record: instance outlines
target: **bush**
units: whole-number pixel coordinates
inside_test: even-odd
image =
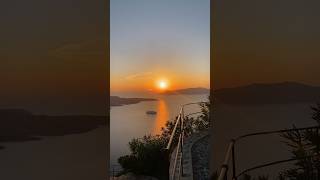
[[[291,148],[291,152],[294,158],[299,159],[295,164],[295,167],[280,173],[282,177],[299,180],[300,179],[313,179],[317,176],[319,179],[320,171],[320,138],[318,130],[315,131],[311,130],[307,130],[303,132],[296,130],[296,131],[285,133],[281,135],[286,139],[286,144]],[[312,118],[320,125],[320,104],[316,104],[318,105],[310,108],[313,110],[313,114]]]
[[[129,144],[130,149],[131,153],[130,155],[123,156],[118,159],[119,163],[126,172],[131,172],[135,174],[153,176],[161,179],[162,177],[163,168],[166,167],[164,163],[165,154],[163,150],[166,144],[167,140],[159,136],[145,136],[140,139],[133,139]]]

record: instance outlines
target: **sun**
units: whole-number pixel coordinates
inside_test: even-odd
[[[164,81],[160,81],[159,84],[159,88],[164,89],[168,88],[167,87],[167,83]]]
[[[168,88],[168,82],[165,80],[159,80],[157,84],[157,87],[162,90],[164,90]]]

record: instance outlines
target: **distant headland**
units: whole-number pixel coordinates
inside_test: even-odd
[[[192,95],[209,94],[210,92],[210,90],[206,88],[199,87],[195,88],[189,88],[181,89],[166,91],[161,94],[170,95],[177,95],[181,94],[186,95]]]
[[[90,131],[99,127],[106,126],[108,120],[107,116],[78,115],[57,116],[39,115],[32,114],[32,113],[22,109],[0,109],[0,143],[7,142],[19,142],[35,140],[39,140],[44,136],[61,136],[71,134],[84,133]],[[0,145],[0,149],[5,147],[1,146]]]
[[[248,85],[231,88],[218,89],[214,91],[214,98],[216,102],[227,104],[276,104],[299,103],[314,103],[320,100],[320,86],[313,86],[296,82],[282,82],[278,83],[256,83]]]
[[[120,106],[125,105],[134,104],[144,101],[157,101],[157,99],[149,98],[124,98],[116,96],[110,96],[110,106]]]

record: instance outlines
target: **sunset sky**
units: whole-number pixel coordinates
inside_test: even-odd
[[[209,87],[210,75],[210,62],[209,58],[210,54],[210,11],[209,0],[202,0],[200,1],[192,0],[111,0],[110,41],[111,50],[110,55],[111,92],[122,91],[137,91],[156,90],[160,80],[166,81],[168,89],[174,89],[192,87]]]
[[[0,8],[0,20],[1,24],[0,43],[0,80],[1,84],[0,95],[0,108],[23,108],[36,113],[54,114],[67,113],[98,113],[105,114],[105,101],[107,94],[106,88],[107,68],[107,51],[106,40],[108,36],[107,31],[106,3],[104,1],[72,0],[57,1],[47,0],[31,0],[27,1],[7,0],[2,0]]]
[[[213,70],[213,85],[216,89],[228,87],[232,87],[256,83],[268,83],[288,81],[294,81],[314,85],[320,85],[320,76],[319,72],[320,62],[320,53],[319,49],[320,35],[320,24],[318,23],[320,16],[319,5],[320,7],[320,1],[314,0],[266,0],[258,1],[254,0],[234,1],[225,1],[214,1],[212,12],[214,13],[213,22]]]

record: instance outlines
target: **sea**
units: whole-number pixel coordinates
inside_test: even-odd
[[[0,179],[49,180],[71,180],[106,179],[108,175],[108,171],[114,167],[119,167],[117,160],[120,156],[126,155],[130,153],[128,143],[134,138],[139,138],[145,135],[152,134],[159,134],[167,121],[171,121],[178,113],[181,105],[187,103],[207,100],[208,95],[166,95],[156,96],[148,94],[123,93],[114,95],[125,97],[156,98],[158,101],[145,101],[135,104],[111,107],[110,112],[110,151],[107,150],[108,127],[101,127],[85,133],[72,134],[61,136],[48,136],[44,137],[40,140],[20,142],[2,142],[0,145],[6,148],[0,150]],[[186,108],[186,112],[191,112],[198,111],[200,108],[196,105]],[[157,111],[157,115],[149,115],[145,113],[149,110]],[[107,156],[110,156],[110,169],[107,168]]]
[[[149,95],[129,93],[119,93],[113,95],[124,97],[156,98],[158,101],[144,101],[134,104],[119,106],[113,106],[110,110],[110,152],[107,153],[110,155],[109,170],[106,166],[106,143],[108,135],[107,127],[101,127],[85,133],[58,136],[42,137],[42,140],[21,142],[12,142],[0,143],[6,148],[0,150],[0,179],[51,180],[66,180],[75,179],[79,180],[96,179],[106,179],[107,173],[114,167],[118,169],[119,165],[117,162],[119,157],[130,153],[128,143],[134,138],[139,138],[149,134],[157,134],[161,133],[161,129],[167,121],[172,121],[178,114],[181,105],[193,102],[207,101],[208,94],[196,95]],[[224,156],[230,139],[248,133],[262,131],[292,128],[294,124],[298,127],[316,126],[316,123],[312,118],[312,110],[309,108],[315,103],[305,103],[301,104],[271,104],[250,106],[238,105],[226,105],[222,104],[214,106],[214,128],[212,142],[213,140],[213,148],[211,152],[211,161],[214,167],[219,167]],[[241,141],[236,145],[237,172],[264,163],[290,158],[292,155],[289,148],[283,142],[279,135],[272,137],[266,136],[258,139],[250,138]],[[263,169],[253,172],[253,175],[268,174],[277,170],[281,171],[286,164]],[[194,105],[186,108],[185,112],[188,113],[200,111],[199,106]],[[145,113],[150,110],[157,111],[157,115],[149,115]]]
[[[153,135],[160,134],[162,127],[164,127],[167,121],[173,121],[178,114],[182,105],[188,103],[208,101],[209,94],[193,95],[178,94],[174,95],[164,95],[144,94],[124,93],[112,94],[121,97],[131,97],[154,98],[158,101],[145,101],[135,104],[111,107],[110,116],[110,168],[115,169],[119,169],[118,158],[122,156],[130,153],[128,143],[134,138],[140,138],[146,135]],[[198,104],[185,107],[185,113],[199,112],[200,108]],[[145,113],[150,110],[158,112],[156,115],[149,115]]]

